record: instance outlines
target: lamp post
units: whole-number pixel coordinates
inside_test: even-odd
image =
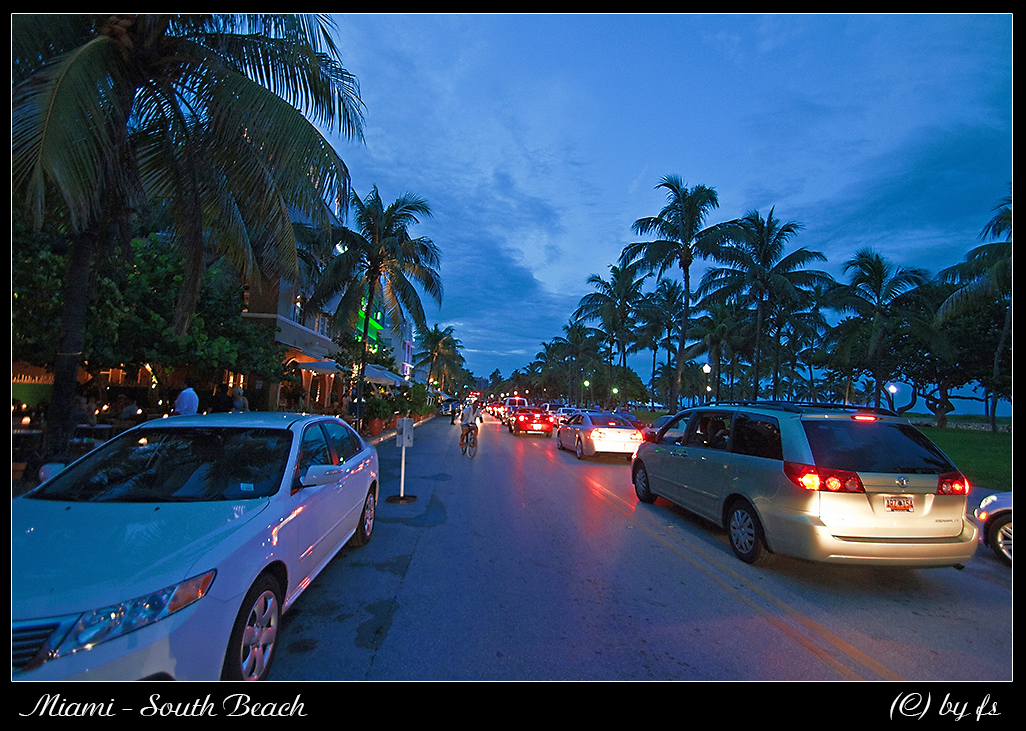
[[[707,363],[705,363],[702,368],[702,370],[705,374],[706,378],[706,387],[705,402],[708,403],[710,399],[711,387],[709,383],[709,375],[711,372],[711,366]]]

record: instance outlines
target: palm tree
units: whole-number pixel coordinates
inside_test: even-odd
[[[376,187],[362,201],[354,191],[351,195],[350,204],[355,228],[338,227],[333,231],[339,253],[326,264],[310,299],[310,307],[319,307],[337,295],[342,295],[333,318],[337,327],[351,332],[356,328],[359,317],[363,313],[362,350],[357,386],[357,404],[362,403],[363,387],[371,312],[376,299],[380,297],[385,309],[394,322],[404,322],[409,318],[420,328],[426,328],[425,315],[416,285],[440,304],[442,297],[442,285],[438,270],[440,255],[437,246],[427,237],[411,238],[409,228],[419,222],[419,216],[431,216],[430,208],[425,200],[411,193],[405,193],[386,208]]]
[[[586,321],[599,319],[611,347],[611,358],[619,352],[621,368],[626,369],[626,359],[633,336],[634,317],[643,297],[643,284],[648,275],[637,276],[638,267],[632,263],[622,267],[610,265],[610,280],[605,280],[593,273],[586,281],[598,290],[582,297],[573,318]]]
[[[185,270],[174,322],[175,334],[185,335],[195,307],[206,250],[228,257],[246,277],[259,268],[275,275],[296,276],[296,248],[289,215],[294,210],[319,223],[329,220],[328,201],[345,200],[349,187],[348,169],[316,126],[322,124],[350,138],[362,138],[362,112],[356,80],[343,67],[326,17],[285,15],[136,15],[102,16],[68,15],[17,15],[12,18],[12,180],[15,199],[23,202],[38,227],[46,219],[61,221],[72,245],[45,448],[49,456],[62,456],[67,446],[68,422],[83,341],[92,262],[110,242],[127,246],[134,208],[145,201],[162,203],[171,218],[170,240],[185,251]]]
[[[427,380],[430,384],[434,378],[439,382],[439,389],[443,391],[447,379],[455,377],[464,364],[464,360],[460,352],[462,346],[459,340],[455,338],[453,325],[442,329],[436,323],[431,330],[420,328],[419,339],[422,344],[422,350],[414,356],[414,368],[428,366]]]
[[[928,274],[924,269],[911,267],[897,267],[877,253],[864,247],[845,263],[844,272],[850,275],[848,284],[838,286],[833,293],[836,308],[842,312],[853,312],[859,319],[847,322],[850,337],[862,343],[865,350],[863,354],[874,379],[876,392],[875,405],[879,407],[885,375],[883,371],[883,348],[886,336],[902,321],[906,306],[916,295],[916,289],[928,281]]]
[[[939,276],[943,281],[959,282],[962,286],[943,303],[937,313],[938,323],[978,306],[995,301],[1002,301],[1006,303],[1004,323],[994,359],[993,372],[994,388],[990,389],[990,414],[992,431],[997,431],[996,412],[998,396],[997,382],[1000,374],[1000,360],[1011,331],[1012,295],[1012,197],[1011,192],[995,208],[996,213],[980,234],[981,240],[993,240],[969,251],[963,262],[940,272]]]
[[[602,336],[596,329],[588,327],[581,319],[574,319],[562,327],[566,337],[556,337],[551,341],[555,356],[563,360],[567,374],[567,389],[572,401],[576,403],[583,403],[583,387],[584,373],[591,369],[599,360],[598,353],[598,343]]]
[[[827,260],[822,253],[800,248],[785,256],[785,248],[789,240],[804,227],[798,222],[781,223],[775,216],[772,208],[765,220],[758,211],[751,211],[736,223],[732,233],[733,241],[719,250],[717,257],[726,266],[711,269],[706,273],[698,290],[698,294],[708,294],[714,300],[722,302],[735,299],[744,304],[755,303],[755,320],[753,370],[753,398],[758,398],[759,388],[762,333],[771,311],[776,306],[787,308],[798,302],[800,291],[832,280],[825,272],[804,269],[810,262]]]
[[[664,177],[656,187],[667,190],[667,203],[656,216],[642,218],[635,221],[631,229],[638,235],[655,234],[658,238],[652,241],[631,243],[624,248],[621,255],[621,262],[641,262],[648,270],[657,272],[660,277],[670,268],[679,267],[682,272],[685,296],[681,316],[680,339],[677,349],[677,378],[671,381],[670,406],[675,409],[684,369],[686,343],[689,327],[691,289],[690,284],[690,268],[696,256],[705,258],[715,254],[727,238],[727,226],[722,224],[704,228],[705,220],[710,211],[718,206],[718,198],[714,189],[699,185],[689,188],[676,174]]]

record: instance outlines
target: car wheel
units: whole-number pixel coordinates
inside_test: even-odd
[[[349,540],[350,545],[357,547],[365,546],[370,540],[373,532],[375,516],[376,504],[373,488],[366,495],[357,530]]]
[[[653,503],[657,497],[650,490],[649,476],[645,467],[642,465],[636,469],[634,476],[634,485],[637,498],[642,502],[647,503]]]
[[[766,562],[771,555],[766,546],[764,533],[760,522],[754,510],[748,502],[743,500],[736,500],[730,508],[727,523],[729,539],[731,547],[737,557],[746,563],[753,564],[761,564]]]
[[[577,459],[582,460],[586,457],[584,452],[583,445],[579,438],[576,442],[576,453]]]
[[[246,595],[232,631],[223,667],[222,676],[224,680],[266,680],[274,656],[281,609],[281,593],[277,581],[271,576],[266,574],[259,577]]]
[[[1008,565],[1012,565],[1012,515],[1006,515],[998,518],[992,523],[988,531],[988,543],[1000,559]]]

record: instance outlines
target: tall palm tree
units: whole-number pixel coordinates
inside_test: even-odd
[[[651,241],[631,243],[624,248],[621,255],[621,262],[640,262],[651,271],[657,272],[660,277],[670,268],[679,267],[682,273],[685,296],[681,316],[680,339],[677,349],[677,378],[671,381],[670,406],[675,409],[684,369],[686,343],[689,327],[691,289],[690,280],[690,268],[696,257],[705,258],[714,255],[728,238],[729,232],[726,223],[705,228],[705,219],[718,205],[718,198],[714,189],[701,185],[689,188],[678,175],[664,176],[656,188],[666,189],[666,204],[655,217],[643,217],[635,221],[631,229],[638,235],[655,234],[657,238]]]
[[[758,398],[759,388],[762,334],[772,308],[776,306],[789,307],[798,302],[800,291],[832,280],[825,272],[805,269],[811,262],[827,260],[822,253],[801,248],[785,255],[786,244],[804,227],[799,222],[779,222],[772,208],[765,219],[758,211],[751,211],[737,221],[732,233],[733,242],[720,248],[717,258],[726,265],[710,269],[704,276],[698,292],[722,303],[735,298],[742,303],[755,305],[754,355],[753,362],[753,397]]]
[[[422,344],[422,350],[415,355],[414,367],[428,366],[427,379],[430,384],[433,379],[438,380],[440,390],[444,390],[447,380],[455,376],[464,365],[464,360],[460,352],[462,346],[459,340],[455,338],[453,325],[442,329],[436,323],[430,330],[423,328],[419,328],[419,339]]]
[[[300,211],[312,221],[327,222],[330,202],[345,200],[349,186],[348,169],[316,126],[322,124],[350,138],[362,138],[362,108],[356,79],[343,68],[327,17],[284,15],[60,15],[17,15],[12,17],[12,180],[15,199],[23,202],[37,226],[45,219],[62,221],[72,246],[45,447],[49,457],[66,451],[71,403],[82,349],[92,260],[111,241],[127,246],[134,208],[144,201],[163,203],[171,218],[170,238],[185,252],[185,271],[174,322],[175,333],[184,336],[194,311],[206,250],[228,257],[248,276],[258,267],[272,274],[295,276],[297,264],[289,211]]]
[[[361,200],[355,191],[351,194],[350,205],[355,228],[340,226],[333,230],[339,253],[326,264],[310,299],[310,307],[319,307],[337,295],[341,295],[334,317],[336,326],[351,332],[356,328],[359,317],[363,313],[362,349],[357,386],[357,404],[362,403],[367,346],[372,308],[378,297],[394,323],[410,320],[421,329],[426,327],[425,316],[417,286],[440,304],[443,290],[439,272],[440,254],[436,245],[427,237],[412,238],[408,230],[419,221],[419,217],[431,215],[430,207],[424,199],[411,193],[404,193],[386,208],[376,186]]]
[[[981,240],[992,240],[969,251],[962,262],[941,272],[939,276],[943,280],[961,283],[961,287],[942,304],[937,313],[937,321],[941,322],[975,307],[995,301],[1006,303],[1004,323],[994,359],[993,378],[996,385],[1000,372],[1000,360],[1011,332],[1012,293],[1012,192],[995,207],[996,213],[980,234]],[[990,414],[992,431],[997,431],[996,414],[998,392],[996,387],[990,390]]]
[[[626,359],[633,336],[635,314],[643,298],[643,285],[648,274],[638,275],[638,265],[628,264],[622,267],[611,265],[609,281],[594,273],[586,281],[598,290],[582,297],[573,318],[586,321],[599,319],[611,347],[611,357],[619,353],[621,368],[626,369]]]
[[[565,335],[552,339],[555,355],[564,361],[567,374],[567,390],[573,402],[582,403],[584,398],[583,387],[584,373],[591,369],[599,360],[598,351],[598,343],[602,336],[598,331],[586,325],[582,320],[575,318],[562,327]]]
[[[883,348],[886,337],[902,321],[906,306],[916,295],[916,289],[928,281],[929,276],[924,269],[912,267],[898,267],[870,248],[862,248],[844,265],[844,272],[849,275],[849,282],[834,289],[835,307],[842,312],[853,312],[859,320],[849,322],[851,336],[864,344],[865,351],[862,355],[873,375],[876,392],[875,403],[879,407],[885,376],[883,369]]]

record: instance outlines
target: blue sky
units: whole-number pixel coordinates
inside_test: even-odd
[[[365,143],[336,142],[361,197],[375,184],[387,203],[408,190],[426,198],[435,213],[411,231],[432,239],[442,250],[445,294],[441,307],[425,301],[429,325],[454,326],[470,370],[480,377],[525,366],[567,324],[593,273],[606,277],[624,245],[637,239],[630,229],[635,219],[656,214],[666,200],[655,185],[667,174],[716,189],[720,204],[706,223],[728,220],[755,210],[806,226],[792,243],[825,253],[825,270],[842,279],[844,260],[866,245],[897,263],[937,270],[955,263],[971,248],[1012,181],[1012,19],[1010,15],[615,15],[335,15],[343,62],[358,77],[365,106]],[[642,357],[636,369],[647,380],[650,359]],[[691,275],[696,283],[705,264],[697,263]]]

